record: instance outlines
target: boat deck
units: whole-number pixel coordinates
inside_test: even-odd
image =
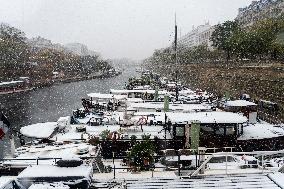
[[[176,177],[165,177],[147,178],[143,178],[144,174],[140,174],[140,178],[135,177],[130,179],[131,178],[120,179],[109,182],[98,182],[94,183],[95,187],[100,188],[108,188],[111,183],[113,186],[114,181],[118,184],[115,188],[140,189],[156,189],[174,188],[178,189],[189,188],[196,188],[200,189],[205,188],[231,189],[252,188],[250,189],[256,188],[277,189],[281,188],[269,178],[267,174],[263,174],[227,175],[219,175],[209,176],[197,178],[182,178],[180,179]]]

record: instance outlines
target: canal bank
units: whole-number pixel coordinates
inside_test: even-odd
[[[284,122],[284,110],[283,112],[284,102],[283,92],[284,90],[284,67],[283,63],[262,63],[264,64],[256,63],[238,63],[234,62],[229,64],[217,63],[180,64],[176,65],[166,64],[151,65],[147,66],[155,70],[163,76],[175,78],[175,71],[178,70],[178,79],[182,81],[182,83],[196,89],[198,88],[212,92],[217,96],[221,97],[225,95],[238,99],[241,94],[248,93],[253,100],[265,100],[277,103],[279,110],[277,113],[272,115],[272,117],[276,117]]]

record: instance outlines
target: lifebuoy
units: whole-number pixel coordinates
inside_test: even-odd
[[[116,132],[112,132],[111,134],[110,132],[110,137],[113,141],[114,140],[120,139],[120,134]]]
[[[141,125],[147,124],[147,119],[145,117],[141,117],[140,119],[139,117],[138,124]]]

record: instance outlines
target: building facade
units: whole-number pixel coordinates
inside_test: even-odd
[[[213,31],[214,31],[214,27],[213,27],[208,23],[203,24],[205,25],[201,25],[195,28],[193,28],[193,30],[185,35],[184,35],[178,39],[178,46],[182,48],[190,48],[201,45],[205,45],[206,46],[210,49],[212,49],[212,43],[210,39],[211,36]]]
[[[239,8],[239,12],[237,17],[236,19],[242,27],[248,27],[252,25],[256,22],[267,18],[276,18],[283,14],[284,12],[284,0],[262,0],[258,1],[252,1],[252,3],[248,6],[244,8]]]

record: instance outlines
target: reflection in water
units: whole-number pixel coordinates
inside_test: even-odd
[[[127,66],[127,68],[123,71],[121,75],[115,77],[103,79],[98,79],[62,84],[52,86],[25,93],[8,95],[2,95],[0,99],[1,108],[8,118],[14,128],[18,129],[22,126],[39,122],[56,121],[59,117],[71,115],[73,109],[76,109],[81,106],[81,98],[87,97],[87,94],[93,92],[108,93],[111,88],[119,89],[124,87],[129,78],[138,74],[135,72],[136,66]],[[4,142],[4,155],[9,154],[10,144],[8,136],[6,135]],[[0,144],[0,159],[3,151],[3,146]]]

